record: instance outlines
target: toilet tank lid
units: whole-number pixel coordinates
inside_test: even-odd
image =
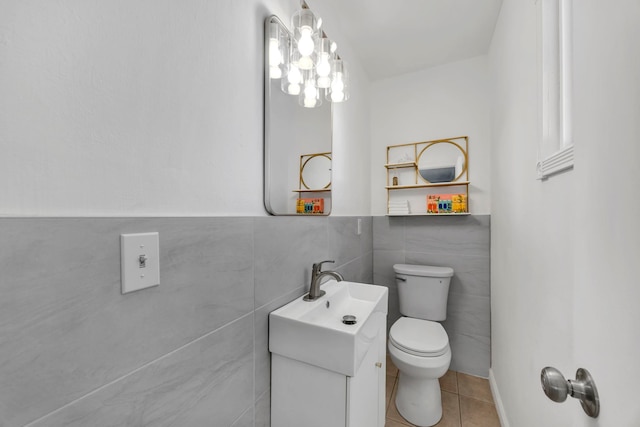
[[[395,272],[400,274],[404,274],[416,276],[435,277],[449,277],[453,276],[454,272],[453,268],[447,267],[428,266],[422,265],[396,264],[393,267]]]

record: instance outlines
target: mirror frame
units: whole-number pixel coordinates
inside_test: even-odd
[[[417,176],[421,179],[426,183],[431,184],[431,182],[424,178],[420,172],[420,166],[419,168],[420,161],[426,150],[431,147],[438,144],[450,144],[456,147],[463,154],[464,160],[464,165],[459,175],[455,176],[453,180],[448,182],[456,182],[466,175],[468,167],[468,150],[464,148],[456,142],[449,140],[438,140],[434,141],[428,142],[426,146],[421,150],[417,156],[416,161],[416,168]]]
[[[269,25],[274,22],[280,25],[282,29],[287,31],[292,38],[292,33],[277,15],[270,15],[264,20],[263,67],[264,78],[263,105],[264,109],[263,120],[263,165],[264,169],[263,174],[264,183],[263,190],[263,202],[265,209],[269,215],[278,216],[303,216],[303,215],[295,213],[280,213],[275,211],[271,205],[271,191],[272,187],[271,176],[272,168],[271,170],[272,151],[270,148],[272,142],[270,138],[271,132],[271,113],[269,105],[269,101],[271,96],[271,79],[269,75]],[[329,113],[329,149],[328,153],[332,162],[333,142],[333,107],[332,103],[328,103]],[[332,209],[332,190],[333,173],[331,170],[331,180],[327,190],[328,196],[328,207],[323,214],[309,215],[304,216],[329,216]],[[289,188],[284,191],[291,191]]]
[[[322,157],[327,158],[330,162],[330,169],[329,167],[330,174],[329,183],[321,189],[330,189],[332,182],[332,176],[331,172],[332,168],[332,152],[325,152],[323,153],[304,154],[300,156],[300,169],[299,188],[303,190],[303,187],[308,190],[313,190],[313,188],[309,187],[304,180],[304,169],[308,162],[315,158]]]

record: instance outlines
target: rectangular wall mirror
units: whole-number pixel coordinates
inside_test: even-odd
[[[315,106],[305,105],[304,90],[304,71],[295,70],[291,73],[291,64],[288,65],[289,51],[292,47],[292,34],[277,16],[272,16],[265,19],[264,116],[264,206],[271,215],[328,215],[331,210],[332,108],[331,102],[319,98]]]

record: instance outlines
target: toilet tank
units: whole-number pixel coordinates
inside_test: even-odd
[[[451,278],[455,272],[449,267],[443,267],[401,264],[397,264],[393,267],[395,272],[399,298],[399,310],[402,315],[409,317],[435,321],[446,320],[448,294]]]

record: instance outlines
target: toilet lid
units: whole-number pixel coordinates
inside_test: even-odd
[[[396,347],[410,354],[421,356],[435,357],[444,354],[448,348],[448,337],[446,332],[440,323],[414,318],[402,317],[392,325],[389,335],[390,342]]]

